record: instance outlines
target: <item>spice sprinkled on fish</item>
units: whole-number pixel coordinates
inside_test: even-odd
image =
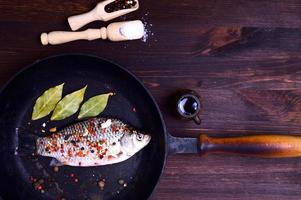
[[[64,165],[84,167],[94,166],[98,166],[117,163],[128,159],[147,145],[151,141],[151,136],[143,133],[135,129],[129,125],[117,119],[95,118],[89,120],[77,123],[67,127],[60,131],[49,136],[36,139],[36,150],[38,155],[50,157],[54,158],[51,163],[52,166],[59,166]]]

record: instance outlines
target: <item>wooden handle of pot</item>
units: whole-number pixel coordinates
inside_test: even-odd
[[[104,28],[98,29],[88,29],[84,31],[78,32],[57,31],[54,31],[47,34],[48,33],[42,33],[41,36],[41,43],[44,45],[52,44],[53,45],[65,43],[77,40],[88,40],[103,39],[107,39],[107,35],[106,28],[102,27]]]
[[[205,135],[200,135],[199,142],[199,149],[201,154],[210,153],[228,153],[233,154],[248,155],[252,156],[277,158],[290,157],[297,157],[301,156],[301,136],[270,135],[266,135],[246,136],[227,138],[215,138],[209,137]]]

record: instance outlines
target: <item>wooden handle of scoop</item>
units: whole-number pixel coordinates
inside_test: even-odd
[[[290,157],[297,157],[301,156],[301,136],[271,135],[266,135],[246,136],[227,138],[213,138],[202,134],[199,138],[199,149],[201,154],[210,153],[225,153],[245,155],[255,156],[262,157],[273,157],[277,158]]]
[[[88,40],[103,39],[107,39],[107,35],[106,28],[102,27],[104,28],[98,29],[88,29],[84,31],[78,32],[57,31],[54,31],[47,34],[48,33],[42,33],[40,39],[41,39],[41,43],[44,45],[53,44],[51,45],[61,44],[77,40]]]
[[[82,27],[91,22],[98,20],[102,20],[101,15],[104,11],[102,7],[99,8],[100,3],[98,6],[97,6],[92,10],[86,13],[81,14],[69,17],[68,20],[68,24],[69,22],[70,27],[73,31],[77,30]]]

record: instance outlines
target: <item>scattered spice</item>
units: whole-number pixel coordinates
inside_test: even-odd
[[[45,183],[44,182],[44,180],[43,179],[39,179],[38,183],[41,184]]]
[[[136,108],[134,106],[132,109],[133,112],[136,112]]]
[[[34,181],[33,186],[35,189],[36,190],[37,190],[43,193],[44,192],[45,192],[44,189],[43,185],[41,185],[45,182],[44,181],[43,179],[40,179],[37,183],[36,180],[32,180]],[[43,189],[43,192],[42,191]]]
[[[37,188],[37,190],[42,190],[42,185],[38,185]]]
[[[37,179],[32,177],[31,175],[30,177],[30,181],[33,183],[37,182]]]
[[[76,177],[74,180],[75,183],[78,183],[79,181],[78,177],[77,179]]]
[[[119,179],[118,182],[121,186],[122,185],[126,182],[122,179]]]
[[[124,187],[127,187],[127,183],[124,181],[126,180],[120,179],[119,178],[118,183]]]
[[[18,155],[18,146],[15,148],[14,155]]]
[[[133,0],[117,0],[105,6],[105,11],[109,13],[124,9],[129,9],[134,7],[137,3],[137,1]]]
[[[53,133],[51,132],[56,132],[57,130],[57,128],[55,127],[53,127],[49,129],[50,132]]]
[[[57,166],[56,166],[53,168],[54,172],[58,172],[59,171],[59,167]]]
[[[105,185],[105,179],[98,181],[98,185],[101,190],[103,190]]]
[[[73,173],[72,173],[68,176],[73,177],[76,175]]]
[[[150,25],[146,22],[144,22],[144,34],[142,40],[144,42],[146,42],[149,36],[152,35],[152,36],[155,35],[151,32],[150,27],[151,26],[153,25],[151,23]]]

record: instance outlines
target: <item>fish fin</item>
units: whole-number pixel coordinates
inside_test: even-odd
[[[36,141],[39,137],[33,134],[20,133],[22,134],[17,134],[17,140],[16,144],[17,147],[15,151],[15,155],[35,155],[36,153]]]
[[[53,167],[56,166],[63,166],[64,164],[56,159],[54,158],[53,158],[50,163],[49,165]]]

